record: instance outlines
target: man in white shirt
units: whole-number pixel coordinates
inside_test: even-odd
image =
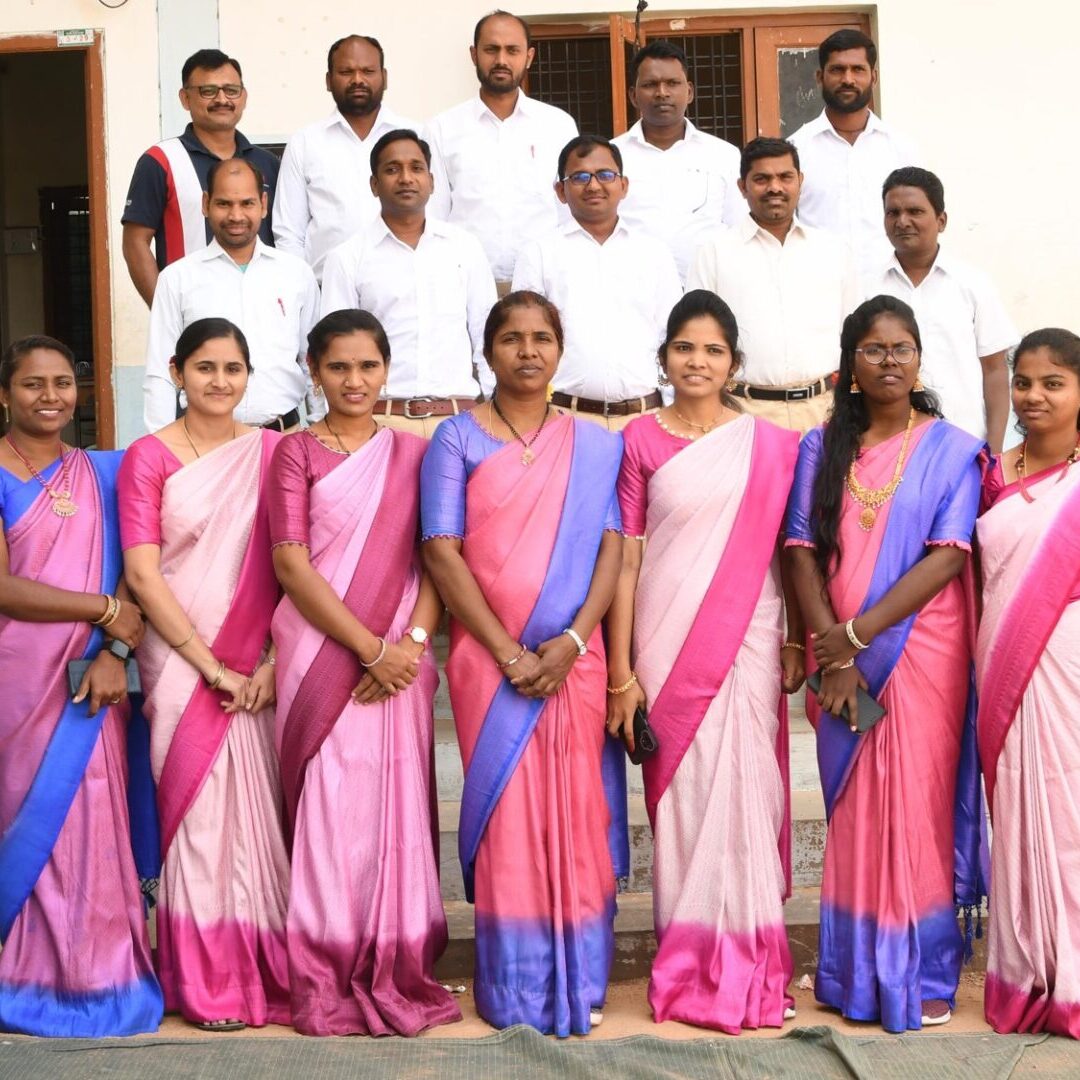
[[[758,414],[781,426],[805,433],[825,420],[831,405],[842,323],[857,303],[857,283],[848,250],[835,235],[805,226],[796,215],[802,179],[797,150],[785,140],[757,138],[742,149],[739,186],[749,206],[749,216],[729,230],[717,234],[698,250],[688,281],[688,289],[705,288],[715,292],[729,304],[737,319],[743,363],[733,392],[747,412]]]
[[[926,387],[938,395],[946,419],[988,442],[994,453],[1001,453],[1010,409],[1010,396],[1007,354],[1020,338],[991,280],[979,270],[940,250],[939,239],[947,224],[943,184],[932,172],[916,167],[905,167],[890,173],[883,186],[884,230],[895,253],[863,282],[866,298],[884,293],[905,301],[914,310],[922,341],[920,374]]]
[[[808,225],[835,231],[853,252],[860,274],[877,267],[888,255],[888,247],[880,228],[880,190],[887,175],[896,168],[917,164],[920,157],[913,143],[887,125],[869,108],[878,79],[876,46],[871,39],[857,30],[843,29],[829,36],[819,47],[819,69],[815,75],[825,103],[824,112],[789,136],[799,152],[805,177],[798,210],[800,219]]]
[[[481,241],[502,294],[508,289],[519,247],[564,220],[549,180],[562,146],[578,133],[574,120],[564,111],[527,97],[520,87],[535,55],[528,27],[522,19],[504,12],[494,12],[477,22],[471,54],[480,86],[478,96],[432,118],[424,133],[432,149],[435,192],[431,207],[433,216],[467,229]]]
[[[482,388],[489,392],[495,383],[483,355],[483,327],[496,298],[495,284],[480,242],[462,229],[426,216],[433,185],[430,147],[410,129],[385,133],[370,152],[371,188],[382,210],[372,224],[329,254],[324,269],[322,315],[345,308],[359,308],[373,313],[382,323],[390,343],[391,359],[385,393],[374,412],[379,422],[429,438],[440,421],[474,404]]]
[[[694,251],[711,229],[740,220],[747,212],[738,188],[739,152],[734,145],[696,128],[686,117],[687,108],[694,98],[694,85],[689,80],[686,54],[680,46],[662,39],[651,41],[634,56],[629,70],[630,100],[641,117],[628,131],[612,140],[621,152],[630,188],[619,215],[631,229],[648,229],[667,243],[675,257],[681,278],[685,279]]]
[[[273,233],[278,248],[307,260],[321,281],[323,260],[328,252],[378,216],[378,202],[371,194],[367,180],[370,149],[386,131],[415,127],[382,104],[387,82],[383,48],[375,38],[355,34],[335,42],[329,49],[326,86],[336,105],[330,116],[295,133],[286,146],[278,178]]]
[[[208,317],[226,317],[244,332],[250,351],[253,370],[245,396],[236,411],[237,421],[289,431],[301,422],[300,406],[311,385],[306,359],[306,338],[318,317],[318,288],[310,268],[300,259],[262,243],[257,234],[268,207],[260,171],[244,158],[215,162],[209,173],[203,207],[214,239],[207,247],[173,262],[160,273],[152,304],[144,386],[144,423],[151,433],[177,418],[177,393],[168,368],[180,333],[194,321]]]
[[[619,208],[630,185],[621,172],[623,164],[617,145],[597,136],[581,135],[570,141],[559,156],[555,193],[568,207],[573,220],[521,249],[514,274],[512,290],[530,290],[548,297],[560,311],[565,335],[564,351],[553,380],[552,403],[617,431],[636,416],[659,407],[657,352],[670,310],[682,293],[675,261],[662,240],[624,223]]]

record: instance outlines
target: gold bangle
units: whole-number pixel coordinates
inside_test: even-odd
[[[179,644],[170,647],[175,650],[179,650],[185,647],[195,636],[195,629],[192,623],[188,636]]]
[[[621,695],[627,691],[638,682],[638,678],[635,672],[632,672],[630,678],[623,684],[617,687],[607,687],[607,694],[614,696]]]
[[[112,599],[112,609],[105,621],[101,623],[102,628],[106,628],[110,626],[116,621],[119,616],[121,608],[121,602],[115,595]]]
[[[497,665],[501,670],[505,670],[517,663],[526,653],[528,651],[526,646],[522,643],[520,646],[520,650],[515,656],[508,660],[503,662],[498,662]]]
[[[120,610],[120,600],[114,595],[105,594],[107,602],[105,610],[102,615],[95,619],[91,620],[92,624],[105,628],[111,625],[118,618]]]
[[[805,653],[806,651],[805,645],[800,642],[791,640],[785,640],[781,648],[794,648],[801,652]]]
[[[219,666],[213,681],[208,681],[208,685],[211,690],[215,690],[219,688],[226,674],[226,666],[224,661],[219,661]]]
[[[842,663],[836,663],[829,665],[825,668],[825,672],[833,672],[847,669],[853,667],[855,664],[855,659],[853,657]]]

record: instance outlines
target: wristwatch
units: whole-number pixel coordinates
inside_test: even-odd
[[[561,632],[569,636],[575,644],[579,656],[584,656],[587,652],[587,646],[585,642],[577,632],[572,628],[568,627]]]
[[[118,639],[112,639],[106,650],[119,660],[124,663],[132,656],[133,650],[124,642]]]
[[[413,642],[419,645],[422,649],[426,649],[429,636],[427,631],[421,627],[415,625],[408,628],[405,632],[405,636],[409,637]]]

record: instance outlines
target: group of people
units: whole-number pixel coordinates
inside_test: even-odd
[[[1080,689],[1075,602],[1080,595],[1080,337],[1054,328],[1016,339],[984,280],[940,261],[941,183],[906,160],[882,163],[897,142],[868,108],[877,58],[870,39],[844,30],[821,45],[822,118],[791,141],[757,138],[740,153],[691,127],[685,56],[663,41],[638,52],[631,76],[640,123],[614,142],[577,132],[519,89],[533,54],[524,22],[502,12],[480,20],[473,49],[481,96],[431,121],[426,139],[383,110],[384,58],[371,38],[334,43],[326,78],[337,112],[291,141],[278,178],[234,129],[245,97],[237,62],[196,53],[183,72],[194,128],[140,161],[125,221],[125,256],[152,307],[146,434],[123,453],[74,451],[61,441],[77,400],[71,350],[41,335],[11,344],[0,365],[7,434],[0,444],[0,770],[0,1030],[91,1036],[155,1031],[165,1009],[213,1031],[284,1022],[307,1034],[413,1034],[461,1016],[433,969],[448,940],[438,875],[432,712],[438,674],[430,649],[445,606],[451,615],[447,678],[464,769],[458,854],[476,917],[474,1001],[490,1024],[583,1035],[601,1021],[613,952],[618,880],[628,874],[624,748],[636,752],[644,712],[656,746],[642,770],[654,846],[655,957],[648,992],[653,1015],[733,1033],[794,1018],[783,907],[792,880],[786,700],[807,682],[828,819],[816,998],[847,1016],[900,1032],[949,1020],[970,931],[988,888],[986,805],[994,823],[986,1015],[996,1030],[1080,1033],[1080,989],[1069,928],[1080,905],[1080,837],[1069,784],[1080,746],[1066,722]],[[862,303],[855,268],[868,202],[811,189],[811,158],[829,186],[872,170],[893,259]],[[949,378],[973,401],[972,369],[984,394],[970,431],[950,421]],[[164,191],[161,223],[141,214],[138,187]],[[1010,394],[1024,442],[1001,454]],[[831,233],[803,223],[802,206],[849,223]],[[156,955],[147,939],[145,897],[156,898]],[[374,201],[354,189],[366,155]],[[632,217],[637,169],[648,180]],[[265,225],[275,189],[274,248]]]

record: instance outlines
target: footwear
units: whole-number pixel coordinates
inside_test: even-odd
[[[923,1001],[921,1022],[924,1027],[944,1025],[951,1020],[952,1014],[946,1002],[938,999]]]
[[[792,1020],[796,1018],[796,1010],[794,1006],[789,1006],[784,1008],[783,1019],[786,1021]]]
[[[590,1010],[590,1025],[595,1028],[601,1024],[603,1020],[603,1012],[599,1009],[594,1008]]]
[[[239,1019],[231,1018],[229,1019],[201,1022],[195,1024],[199,1029],[210,1032],[230,1032],[242,1030],[247,1027],[246,1023]]]

